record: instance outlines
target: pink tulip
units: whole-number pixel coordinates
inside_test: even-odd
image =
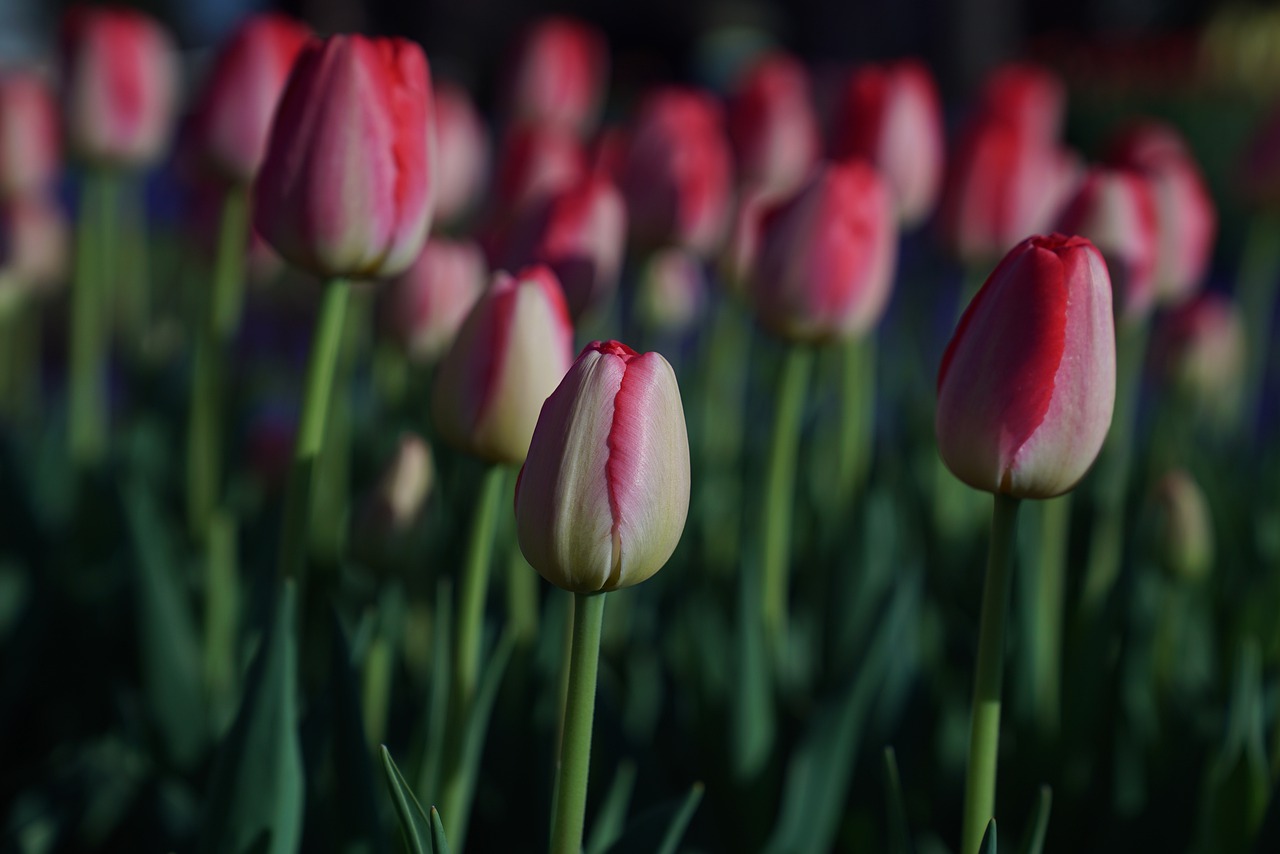
[[[583,135],[591,131],[598,120],[608,81],[608,48],[604,35],[593,27],[568,17],[549,17],[538,22],[524,34],[507,77],[505,101],[507,114],[518,123],[528,122],[552,125]]]
[[[1176,304],[1186,300],[1203,284],[1212,253],[1217,226],[1217,213],[1200,169],[1182,137],[1173,127],[1154,121],[1144,121],[1128,128],[1112,141],[1109,159],[1115,165],[1141,172],[1148,180],[1154,200],[1157,238],[1155,273],[1156,301],[1160,304]]]
[[[255,185],[255,224],[263,236],[290,262],[322,278],[341,277],[366,278],[391,276],[403,271],[419,256],[430,224],[435,190],[434,114],[428,64],[420,47],[404,39],[370,39],[356,35],[341,35],[309,43],[300,53],[276,114],[265,160]]]
[[[439,173],[437,189],[437,216],[443,222],[453,222],[464,217],[477,206],[489,181],[491,145],[488,129],[467,92],[459,87],[445,83],[436,83],[435,96]]]
[[[734,296],[742,296],[746,294],[759,251],[761,228],[765,215],[777,202],[765,192],[747,190],[739,197],[728,239],[721,256],[719,266],[723,283]]]
[[[1091,241],[1102,253],[1107,264],[1116,298],[1117,317],[1123,321],[1132,322],[1146,318],[1154,304],[1157,239],[1157,215],[1151,186],[1142,174],[1126,170],[1111,170],[1096,168],[1089,171],[1058,220],[1057,229],[1064,233],[1077,234]]]
[[[655,574],[669,559],[681,538],[689,506],[690,482],[689,446],[680,392],[672,367],[656,352],[641,354],[616,341],[590,343],[542,407],[525,465],[516,486],[515,505],[519,546],[531,565],[549,582],[574,593],[606,592],[637,584]]]
[[[1011,124],[1038,141],[1047,144],[1056,144],[1059,140],[1066,111],[1066,87],[1060,77],[1049,69],[1029,63],[1010,63],[994,69],[984,81],[978,99],[977,113],[983,121],[995,120]]]
[[[916,225],[932,212],[941,189],[945,154],[945,141],[941,103],[934,80],[927,67],[918,61],[905,60],[884,66],[867,66],[854,72],[845,84],[837,110],[831,148],[834,159],[863,158],[876,167],[893,188],[898,217],[904,228]]]
[[[897,230],[891,194],[887,184],[868,163],[857,161],[841,164],[827,164],[814,174],[795,197],[764,215],[760,247],[751,289],[758,319],[768,330],[789,341],[820,342],[865,334],[879,321],[890,295],[897,255]]]
[[[524,269],[515,277],[500,271],[487,292],[476,302],[439,367],[433,391],[432,406],[439,434],[448,443],[491,464],[518,465],[524,461],[543,400],[553,391],[572,362],[572,328],[560,285],[551,271],[542,266]]]
[[[168,33],[154,19],[136,11],[117,8],[77,6],[64,17],[62,35],[64,111],[68,146],[73,155],[90,162],[139,167],[153,162],[165,154],[177,108],[179,66],[176,48]]]
[[[1095,460],[1110,426],[1115,399],[1116,370],[1115,337],[1110,281],[1101,253],[1084,238],[1055,235],[1027,238],[1004,258],[966,309],[944,355],[939,372],[935,430],[941,457],[957,478],[977,489],[1024,498],[1049,498],[1071,490]]]
[[[468,241],[454,241],[434,237],[428,240],[420,256],[409,269],[391,281],[382,293],[380,317],[382,327],[415,362],[432,363],[439,359],[450,346],[463,322],[486,287],[488,275],[483,254],[477,245]]]
[[[522,210],[578,183],[587,172],[586,153],[578,137],[565,129],[550,125],[525,125],[511,128],[504,137],[499,155],[496,197],[501,216],[518,215]]]
[[[13,70],[0,73],[0,198],[10,198],[22,194],[47,191],[58,178],[61,167],[60,150],[60,133],[57,109],[52,90],[39,75],[26,71]]]
[[[1151,361],[1155,371],[1181,394],[1207,405],[1208,409],[1227,418],[1236,412],[1242,394],[1246,353],[1245,327],[1239,308],[1227,297],[1211,292],[1205,292],[1159,317],[1154,330],[1151,352]]]
[[[1162,568],[1174,578],[1188,582],[1198,582],[1207,577],[1213,566],[1215,548],[1213,520],[1208,500],[1196,480],[1184,469],[1175,469],[1166,473],[1155,485],[1150,496],[1153,546]]]
[[[68,221],[55,196],[46,192],[33,192],[0,202],[0,258],[0,290],[29,292],[59,284],[67,273],[67,261],[69,256]]]
[[[570,316],[575,319],[601,303],[616,290],[623,260],[626,234],[626,209],[621,194],[606,177],[593,177],[550,198],[539,218],[540,225],[531,260],[548,266],[555,273],[565,292]]]
[[[738,83],[728,105],[727,124],[739,172],[739,181],[742,187],[781,196],[791,193],[802,183],[819,158],[820,140],[816,114],[813,106],[808,72],[798,60],[786,54],[769,54],[752,65]]]
[[[683,246],[705,256],[714,253],[724,238],[729,223],[732,185],[731,157],[718,106],[708,96],[691,89],[668,87],[652,92],[642,104],[630,136],[622,181],[633,235],[646,249],[666,245]]]
[[[638,285],[635,306],[636,313],[647,328],[677,334],[686,333],[694,327],[703,315],[708,299],[708,286],[701,259],[689,251],[678,248],[667,248],[654,253],[645,262]]]
[[[262,14],[250,18],[235,32],[220,52],[195,108],[192,129],[192,141],[203,164],[224,181],[247,185],[253,181],[265,155],[272,120],[295,59],[310,36],[308,29],[301,23],[280,14]]]

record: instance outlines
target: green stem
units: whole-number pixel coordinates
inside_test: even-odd
[[[1024,575],[1033,589],[1032,612],[1028,635],[1032,648],[1032,681],[1036,718],[1042,737],[1055,737],[1059,726],[1064,587],[1071,505],[1071,493],[1039,503],[1040,528],[1037,565]]]
[[[484,611],[489,582],[498,510],[506,481],[506,469],[500,466],[491,466],[485,473],[478,498],[468,549],[467,561],[460,589],[454,682],[455,686],[454,698],[458,708],[464,710],[470,706],[478,681],[480,652],[483,638]]]
[[[70,455],[78,465],[91,469],[102,462],[108,446],[108,403],[106,381],[109,356],[109,295],[112,276],[110,234],[116,215],[114,209],[113,176],[101,171],[89,171],[84,175],[79,221],[77,225],[71,315],[70,350],[70,386],[68,406]]]
[[[1249,430],[1255,429],[1266,380],[1268,353],[1271,347],[1270,324],[1275,303],[1277,286],[1280,281],[1280,240],[1275,239],[1280,232],[1280,220],[1274,214],[1257,214],[1251,219],[1246,235],[1236,289],[1236,293],[1245,325],[1245,341],[1248,352],[1245,392],[1246,398],[1242,413],[1248,419]]]
[[[842,372],[840,439],[838,449],[838,458],[840,498],[836,505],[846,511],[862,488],[870,465],[874,440],[876,393],[876,345],[873,335],[869,334],[845,343]]]
[[[539,620],[538,607],[538,575],[527,562],[517,543],[512,539],[508,564],[507,591],[508,619],[509,625],[518,646],[524,646],[532,643],[536,638]]]
[[[131,348],[139,353],[146,338],[149,324],[151,295],[148,250],[148,226],[145,201],[145,181],[142,175],[134,175],[121,183],[119,199],[120,238],[118,243],[120,254],[118,271],[119,295],[120,327],[124,332]]]
[[[220,737],[230,724],[234,712],[239,586],[236,550],[236,527],[234,519],[224,512],[216,510],[209,520],[208,536],[206,540],[205,643],[204,672],[211,717],[216,732]]]
[[[279,572],[284,578],[303,579],[305,566],[304,558],[313,471],[324,441],[326,421],[342,339],[349,296],[349,285],[341,278],[328,281],[317,323],[308,366],[300,421],[295,442],[294,456],[287,485],[283,527],[279,556]]]
[[[575,594],[572,642],[569,665],[569,683],[558,774],[557,793],[552,824],[551,854],[580,854],[582,846],[600,642],[605,600],[605,594]]]
[[[1018,499],[996,494],[994,502],[989,559],[984,585],[973,699],[961,850],[963,854],[977,854],[988,822],[994,817],[1003,671],[1004,634],[1011,578],[1011,558],[1014,545]]]
[[[789,346],[785,354],[777,402],[767,469],[761,525],[763,532],[762,555],[763,612],[766,635],[779,647],[786,635],[789,591],[788,571],[791,539],[791,526],[795,489],[795,474],[801,423],[813,353],[801,346]]]

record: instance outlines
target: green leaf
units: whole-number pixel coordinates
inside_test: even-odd
[[[438,827],[441,841],[443,841],[443,830],[440,826],[438,813],[432,807],[430,819],[425,813],[394,762],[388,749],[383,744],[381,752],[386,782],[397,814],[406,849],[412,854],[437,854],[448,849],[438,849],[434,841]]]
[[[700,802],[704,789],[702,783],[695,783],[685,797],[653,807],[643,812],[629,824],[621,839],[607,849],[606,854],[674,854]]]
[[[1052,802],[1052,788],[1044,784],[1040,790],[1040,794],[1028,833],[1028,837],[1022,848],[1023,854],[1042,854],[1046,837]]]
[[[430,836],[434,850],[434,854],[449,854],[449,848],[446,841],[445,833],[441,817],[434,805],[430,810]]]
[[[452,654],[452,604],[451,586],[448,579],[441,579],[437,585],[432,644],[432,659],[425,742],[417,776],[419,792],[437,792],[442,784],[443,764],[450,694]]]
[[[979,848],[980,854],[997,854],[997,838],[996,821],[993,817],[988,824]]]
[[[750,781],[761,773],[773,748],[776,727],[771,682],[771,665],[766,653],[762,596],[759,576],[763,569],[757,559],[747,559],[744,564],[742,582],[739,586],[739,600],[737,636],[738,668],[729,729],[733,776],[739,781]]]
[[[598,810],[586,846],[587,854],[602,854],[621,836],[635,783],[636,767],[632,761],[623,761],[619,765],[609,790],[602,804]]]
[[[277,604],[247,680],[247,687],[234,725],[219,749],[202,837],[202,851],[219,854],[241,854],[259,847],[270,854],[295,854],[300,846],[305,793],[301,751],[297,732],[296,691],[296,647],[294,635],[295,587],[288,581],[277,595]]]
[[[884,750],[886,797],[890,847],[891,854],[912,854],[913,848],[895,752],[891,745]]]

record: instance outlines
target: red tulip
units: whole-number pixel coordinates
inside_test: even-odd
[[[729,223],[732,181],[730,154],[722,126],[719,108],[708,96],[694,90],[670,87],[652,92],[642,104],[630,137],[621,186],[627,201],[632,232],[643,246],[679,245],[707,256],[719,247]]]
[[[530,122],[557,126],[580,135],[590,132],[598,120],[608,80],[608,47],[603,33],[585,23],[566,17],[551,17],[539,21],[524,34],[506,81],[506,112],[517,123]]]
[[[1183,395],[1207,405],[1209,410],[1225,418],[1235,414],[1243,388],[1246,348],[1244,325],[1239,309],[1229,298],[1207,291],[1161,316],[1155,327],[1152,344],[1152,363],[1157,373]]]
[[[578,137],[570,131],[551,125],[524,125],[511,128],[504,137],[499,157],[496,197],[501,215],[517,214],[522,210],[578,183],[587,172],[586,153]]]
[[[489,180],[491,147],[488,129],[466,91],[452,84],[436,83],[435,98],[439,175],[437,190],[437,217],[444,222],[451,222],[463,217],[477,206]]]
[[[419,256],[430,224],[435,186],[432,91],[427,60],[418,45],[402,39],[370,39],[355,35],[341,35],[308,44],[300,53],[273,123],[267,154],[255,186],[255,225],[287,260],[321,277],[387,277],[405,270]]]
[[[1116,298],[1117,318],[1128,321],[1138,320],[1147,316],[1154,304],[1157,242],[1157,218],[1151,186],[1141,174],[1131,171],[1094,168],[1090,170],[1058,220],[1057,230],[1087,238],[1101,251],[1107,264]]]
[[[941,187],[945,154],[945,144],[942,109],[935,82],[927,67],[918,61],[906,60],[883,66],[867,66],[854,72],[845,84],[836,113],[831,149],[834,159],[863,158],[876,167],[893,188],[899,220],[907,228],[926,218],[935,206]]]
[[[152,18],[132,10],[104,7],[74,7],[64,18],[62,32],[64,109],[69,149],[73,155],[88,161],[138,167],[157,160],[165,151],[174,122],[178,91],[178,57],[170,35]]]
[[[638,584],[660,570],[677,547],[687,518],[690,489],[690,462],[687,432],[679,388],[672,367],[656,352],[641,354],[615,341],[588,344],[542,408],[526,461],[516,486],[515,507],[519,546],[531,565],[549,582],[576,593],[606,592]]]
[[[486,287],[488,275],[483,254],[475,243],[434,237],[428,240],[420,256],[409,269],[391,281],[382,293],[381,315],[382,327],[415,361],[430,363],[439,359],[451,344],[463,322]]]
[[[547,267],[530,267],[513,277],[501,271],[470,312],[438,370],[432,397],[433,412],[441,437],[453,446],[490,463],[516,465],[523,463],[540,409],[572,363],[572,327],[559,283]]]
[[[280,14],[261,14],[248,19],[232,36],[220,52],[195,108],[192,129],[192,139],[204,164],[225,181],[247,185],[253,181],[265,155],[272,120],[295,59],[310,35],[308,29],[301,23]]]
[[[812,102],[808,72],[798,60],[786,54],[769,54],[751,66],[739,82],[729,102],[727,116],[728,131],[739,170],[739,182],[745,189],[784,196],[798,188],[819,159],[820,145],[817,117]]]
[[[1115,399],[1116,367],[1115,338],[1110,281],[1100,252],[1083,238],[1056,234],[1025,239],[1004,258],[966,309],[945,352],[939,372],[935,429],[941,458],[957,477],[974,488],[1021,498],[1047,498],[1069,491],[1083,476],[1097,456],[1110,425]]]
[[[1058,75],[1046,68],[1028,63],[1009,63],[993,70],[984,81],[979,95],[977,112],[981,121],[995,120],[1011,124],[1041,143],[1058,143],[1066,110],[1066,87]]]
[[[765,214],[751,290],[758,318],[767,329],[787,340],[817,342],[862,335],[879,321],[890,295],[897,255],[897,230],[891,194],[887,184],[867,162],[855,161],[842,164],[827,164],[814,174],[794,198]]]
[[[40,76],[32,72],[13,70],[0,73],[0,198],[8,198],[25,193],[46,191],[52,187],[61,170],[59,128],[56,104],[51,89]]]
[[[550,198],[539,218],[540,225],[531,260],[548,265],[556,275],[564,289],[570,316],[576,319],[605,299],[616,289],[624,255],[626,232],[626,209],[621,194],[606,177],[593,177]]]

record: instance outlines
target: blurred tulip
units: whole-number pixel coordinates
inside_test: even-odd
[[[945,140],[941,103],[933,77],[923,63],[912,59],[881,66],[867,66],[854,72],[845,83],[835,117],[831,149],[834,160],[861,158],[870,162],[886,178],[894,193],[898,218],[904,227],[916,225],[927,217],[936,205],[942,182],[945,153]]]
[[[689,331],[703,315],[708,298],[706,277],[701,259],[686,249],[669,248],[655,253],[648,258],[641,273],[635,307],[640,320],[649,329],[679,334]]]
[[[1079,235],[1089,240],[1103,255],[1111,278],[1117,319],[1128,322],[1141,320],[1148,316],[1156,298],[1155,281],[1157,242],[1157,215],[1151,186],[1143,175],[1134,171],[1094,168],[1088,172],[1058,220],[1057,231]]]
[[[781,196],[791,193],[802,183],[820,157],[820,139],[817,119],[813,104],[808,72],[800,61],[786,54],[769,54],[752,65],[739,81],[728,103],[727,125],[739,172],[739,184],[745,190],[763,192]]]
[[[825,165],[810,178],[796,196],[764,215],[751,293],[758,319],[767,330],[786,340],[813,343],[849,338],[866,333],[880,320],[891,291],[897,255],[897,228],[889,186],[868,163],[858,161]]]
[[[400,437],[395,453],[388,462],[360,513],[359,525],[366,535],[390,536],[402,533],[417,521],[434,484],[435,474],[430,448],[426,442],[416,434],[406,433]]]
[[[57,180],[61,169],[60,132],[56,103],[51,89],[39,75],[29,71],[9,70],[0,73],[0,198],[10,198],[19,195],[50,190]]]
[[[574,593],[606,592],[637,584],[655,574],[670,558],[683,532],[689,505],[690,483],[689,445],[679,387],[672,367],[656,352],[641,354],[616,341],[589,343],[542,408],[526,462],[516,486],[515,505],[519,544],[530,564],[549,582]]]
[[[491,143],[488,129],[467,92],[461,88],[447,83],[437,83],[435,89],[436,126],[438,153],[437,217],[443,222],[453,222],[464,217],[477,206],[489,181],[491,150]]]
[[[717,250],[729,225],[732,182],[730,153],[717,104],[706,95],[691,89],[668,87],[652,92],[642,103],[629,140],[622,187],[627,203],[632,233],[645,249],[667,245],[683,246],[707,257]]]
[[[252,183],[265,155],[272,120],[296,57],[311,35],[302,23],[280,14],[262,14],[250,18],[241,25],[221,49],[194,110],[190,138],[202,164],[225,182],[246,185]]]
[[[433,110],[429,68],[420,46],[402,39],[370,39],[356,35],[340,35],[305,45],[298,58],[273,123],[266,157],[255,185],[255,226],[288,261],[322,278],[342,277],[365,278],[393,276],[407,268],[419,256],[430,225],[436,181]]]
[[[939,373],[935,429],[941,458],[958,478],[974,488],[1018,498],[1049,498],[1071,490],[1093,463],[1110,426],[1115,399],[1116,375],[1115,337],[1110,282],[1101,254],[1085,238],[1056,235],[1027,238],[1005,257],[965,311],[943,357]]]
[[[551,195],[577,184],[587,172],[586,154],[579,139],[570,131],[550,125],[524,125],[509,129],[504,137],[499,157],[496,196],[501,216],[516,214]]]
[[[1176,304],[1186,300],[1203,284],[1212,254],[1217,225],[1217,213],[1200,168],[1179,133],[1173,127],[1154,121],[1143,121],[1128,128],[1113,140],[1109,152],[1109,161],[1117,166],[1138,171],[1147,178],[1154,201],[1157,240],[1154,278],[1157,304]]]
[[[997,67],[984,79],[978,98],[977,114],[983,122],[994,120],[1011,124],[1038,142],[1055,145],[1060,137],[1066,111],[1067,94],[1065,84],[1055,72],[1038,65],[1014,62]]]
[[[1214,557],[1214,529],[1207,501],[1197,482],[1185,470],[1177,469],[1167,473],[1155,485],[1151,498],[1153,518],[1153,539],[1161,565],[1172,577],[1193,582],[1205,578],[1212,568]]]
[[[439,367],[432,395],[432,411],[441,437],[452,446],[492,464],[518,465],[524,460],[543,400],[553,391],[572,362],[572,327],[559,283],[549,268],[538,266],[524,269],[515,277],[499,271],[487,292],[476,302]]]
[[[0,277],[6,289],[14,289],[25,292],[44,289],[62,282],[67,273],[69,253],[68,221],[56,198],[48,193],[30,193],[0,203],[0,242],[4,250],[0,255]]]
[[[564,290],[571,318],[576,319],[605,300],[616,290],[624,256],[626,233],[626,209],[620,192],[606,177],[592,177],[551,197],[537,217],[539,225],[530,260],[547,265],[556,275]]]
[[[775,203],[770,195],[764,192],[747,190],[739,197],[732,222],[730,233],[720,260],[721,279],[730,292],[738,296],[745,296],[759,251],[761,226],[765,215]]]
[[[1155,371],[1179,392],[1226,420],[1238,410],[1243,390],[1246,344],[1243,319],[1235,304],[1225,296],[1210,292],[1205,292],[1159,317],[1154,332],[1151,358]]]
[[[78,6],[67,12],[62,25],[63,97],[69,153],[87,162],[138,167],[154,162],[165,154],[177,108],[179,69],[177,50],[168,32],[153,19],[137,11],[119,8]]]
[[[439,359],[449,347],[468,314],[485,289],[488,277],[484,256],[479,247],[471,241],[455,241],[434,237],[429,239],[417,261],[406,271],[391,281],[381,294],[380,315],[381,326],[414,361],[432,363]]]
[[[608,47],[604,34],[592,26],[568,17],[548,17],[537,22],[523,35],[506,79],[505,106],[508,117],[517,123],[531,122],[559,127],[581,136],[591,132],[598,121],[608,82]]]

